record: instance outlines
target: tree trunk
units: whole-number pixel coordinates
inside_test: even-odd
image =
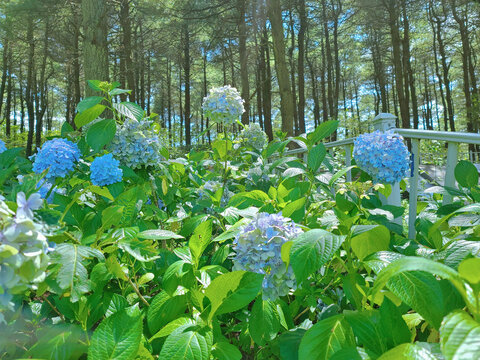
[[[285,56],[285,45],[283,29],[282,13],[280,0],[268,0],[268,14],[270,19],[275,59],[275,64],[277,79],[279,86],[281,101],[282,129],[288,136],[293,136],[293,104],[292,99],[291,86],[288,75],[288,71]]]
[[[129,99],[132,103],[136,101],[136,86],[135,82],[134,69],[132,57],[132,40],[131,29],[130,8],[129,4],[131,0],[121,0],[120,7],[119,19],[122,30],[122,50],[121,55],[124,60],[125,68],[125,73],[127,84],[127,88],[131,91],[129,95]]]
[[[184,111],[185,119],[185,139],[186,145],[188,148],[191,144],[191,109],[190,86],[190,36],[188,26],[185,22],[184,29],[184,66],[185,88],[185,107]]]
[[[410,60],[411,56],[410,49],[410,27],[407,14],[406,0],[403,0],[403,12],[404,34],[403,44],[404,56],[404,61],[405,71],[408,76],[408,82],[412,104],[413,122],[415,129],[418,129],[418,123],[419,119],[418,112],[418,103],[416,94],[415,79]],[[407,82],[405,82],[405,86],[407,87]],[[408,95],[407,100],[408,102]]]
[[[247,0],[237,0],[238,21],[239,41],[240,70],[241,84],[241,95],[245,103],[244,102],[245,111],[242,115],[242,124],[249,124],[250,96],[248,73],[248,57],[246,45],[247,36],[246,23],[245,19],[246,13]]]
[[[400,40],[398,21],[397,4],[396,0],[387,0],[387,10],[389,17],[390,32],[392,41],[394,70],[395,74],[396,95],[397,95],[400,108],[401,122],[403,128],[410,128],[409,103],[409,99],[405,96],[406,86],[404,86],[404,73],[402,65],[401,38]]]
[[[298,33],[298,109],[299,131],[301,133],[306,133],[305,116],[305,72],[304,74],[305,62],[304,60],[305,56],[305,34],[307,25],[307,21],[305,5],[305,0],[298,0],[298,10],[299,14],[300,26]],[[316,93],[313,97],[316,98]]]
[[[33,142],[35,122],[34,99],[33,89],[35,88],[34,66],[35,54],[35,44],[33,35],[34,33],[34,23],[33,16],[29,14],[28,18],[27,31],[27,43],[29,46],[28,58],[27,79],[25,99],[27,105],[28,121],[28,130],[26,152],[26,156],[28,157],[32,155]]]
[[[96,80],[109,81],[108,67],[107,34],[107,9],[106,0],[82,0],[82,7],[84,43],[83,54],[84,60],[83,64],[84,68],[85,80]],[[95,95],[95,91],[87,86],[86,89],[86,96],[90,96]]]

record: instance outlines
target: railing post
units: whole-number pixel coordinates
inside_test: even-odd
[[[458,148],[459,144],[454,142],[448,142],[448,148],[447,157],[446,170],[444,186],[455,187],[455,176],[454,172],[455,168],[458,158]],[[450,204],[453,199],[451,194],[445,193],[443,197],[443,205]]]
[[[352,161],[351,154],[351,145],[346,145],[344,146],[345,154],[345,158],[346,166],[347,168],[351,166],[351,159]],[[346,178],[347,182],[351,182],[352,180],[352,178],[351,171],[348,171],[346,175]]]
[[[413,171],[412,175],[410,179],[409,194],[409,210],[408,231],[408,235],[409,239],[415,239],[416,235],[415,223],[417,215],[417,201],[418,191],[419,169],[419,159],[420,161],[419,145],[420,139],[411,139],[411,151],[413,159]]]

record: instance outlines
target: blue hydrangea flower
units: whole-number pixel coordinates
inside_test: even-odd
[[[93,184],[97,186],[104,186],[113,184],[122,181],[123,170],[119,168],[120,162],[112,157],[114,156],[110,153],[105,155],[95,158],[90,167],[91,173],[90,177]]]
[[[56,177],[61,177],[63,178],[73,170],[76,162],[80,159],[80,152],[76,144],[68,140],[61,138],[55,138],[44,143],[39,152],[36,154],[33,166],[33,171],[36,173],[41,173],[48,169],[48,172],[46,178],[50,180]]]
[[[63,196],[66,192],[66,190],[64,189],[60,189],[55,186],[52,183],[44,181],[41,183],[39,182],[36,186],[37,190],[43,200],[44,199],[49,203],[53,203],[54,193],[63,194]],[[52,191],[51,190],[52,186],[54,187]],[[46,198],[49,193],[51,194]]]
[[[240,134],[240,138],[243,145],[250,147],[256,150],[261,151],[265,148],[268,139],[266,133],[261,129],[260,125],[256,123],[252,123],[243,129]]]
[[[291,265],[287,268],[281,257],[281,248],[284,243],[297,237],[302,231],[293,221],[278,214],[259,213],[255,217],[249,224],[242,229],[235,239],[233,248],[236,254],[233,260],[234,263],[233,270],[240,270],[249,271],[265,275],[263,283],[263,299],[275,301],[278,297],[287,295],[290,289],[296,289],[296,282]]]
[[[403,141],[403,137],[391,131],[383,132],[377,130],[373,133],[363,134],[357,137],[354,143],[354,157],[358,166],[370,175],[375,181],[379,182],[392,184],[400,181],[407,176],[410,168],[410,155],[407,147]]]
[[[6,146],[4,141],[0,139],[0,154],[7,150]]]
[[[200,187],[198,191],[198,195],[200,200],[209,199],[213,195],[221,188],[223,187],[223,183],[215,180],[209,180]],[[234,194],[226,188],[225,188],[223,192],[220,204],[223,208],[227,205],[230,199]]]
[[[161,143],[159,136],[152,130],[150,121],[144,121],[140,122],[135,120],[130,119],[125,121],[123,125],[119,128],[110,146],[110,150],[121,163],[133,169],[139,168],[143,166],[156,166],[164,158],[160,155]]]
[[[244,101],[237,90],[228,85],[227,86],[219,87],[210,89],[209,94],[203,99],[202,108],[206,116],[211,118],[213,122],[218,122],[226,124],[231,124],[241,116],[245,112],[244,105]]]

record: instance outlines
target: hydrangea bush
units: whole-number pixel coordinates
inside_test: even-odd
[[[215,122],[220,122],[227,125],[231,124],[236,120],[245,112],[244,106],[244,102],[236,88],[227,85],[225,86],[210,89],[209,93],[203,100],[202,108],[206,116],[211,118]]]
[[[39,152],[35,155],[35,159],[33,165],[33,171],[38,174],[42,173],[43,171],[48,170],[46,178],[53,181],[57,177],[65,178],[70,172],[72,172],[76,164],[80,158],[80,150],[76,144],[66,139],[60,138],[55,138],[44,143]]]
[[[91,172],[91,180],[94,185],[100,186],[104,186],[113,184],[122,181],[123,170],[119,168],[120,162],[112,157],[114,156],[110,153],[105,155],[95,158],[92,163],[90,168]]]
[[[408,149],[404,143],[403,137],[391,131],[383,132],[377,130],[373,133],[363,134],[357,137],[354,143],[354,157],[358,166],[370,175],[375,181],[392,184],[400,181],[407,176],[410,169],[410,155]]]
[[[301,140],[309,151],[306,157],[289,157],[284,151],[290,139],[275,139],[267,151],[253,151],[244,141],[237,149],[225,133],[203,149],[193,149],[182,157],[158,162],[159,154],[157,137],[146,124],[144,110],[130,102],[115,103],[117,96],[129,92],[114,84],[90,80],[89,84],[100,96],[84,99],[77,108],[76,131],[64,125],[61,132],[74,142],[54,147],[37,158],[35,174],[21,152],[9,151],[0,164],[0,358],[11,359],[153,359],[185,360],[234,359],[347,359],[420,358],[424,359],[480,358],[478,335],[480,312],[478,185],[478,171],[472,163],[461,161],[454,172],[461,189],[455,192],[455,204],[443,207],[439,193],[419,206],[414,238],[408,238],[406,229],[395,221],[403,209],[381,205],[380,192],[384,186],[370,180],[338,181],[343,162],[325,158],[323,141],[336,129],[337,121],[326,121]],[[398,157],[406,161],[405,147],[396,135],[373,134],[360,137],[356,145],[357,163],[366,162],[376,177],[395,182],[403,175]],[[326,170],[339,174],[326,183],[317,170]],[[69,166],[55,164],[58,149],[69,161]],[[111,108],[115,119],[103,119],[95,114]],[[50,196],[59,186],[64,195]],[[80,161],[75,141],[85,157]],[[49,170],[53,176],[41,178]]]
[[[265,132],[261,128],[259,124],[255,123],[251,123],[242,130],[240,134],[240,140],[244,146],[252,148],[261,152],[265,147],[268,141],[268,138]]]
[[[287,295],[291,289],[296,289],[296,282],[291,265],[287,268],[281,257],[281,249],[283,244],[297,237],[303,231],[296,224],[289,219],[277,214],[260,213],[235,237],[233,250],[237,253],[235,254],[233,270],[243,270],[263,274],[265,275],[262,286],[264,299],[274,301],[279,297]]]
[[[150,166],[155,167],[163,158],[160,153],[162,146],[160,138],[152,129],[152,125],[151,121],[139,121],[132,119],[128,119],[118,128],[115,136],[110,146],[110,149],[114,156],[123,164],[133,169]]]

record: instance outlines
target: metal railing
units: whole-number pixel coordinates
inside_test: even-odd
[[[420,171],[419,172],[420,159],[420,140],[435,140],[447,143],[447,156],[444,186],[451,187],[455,187],[455,176],[454,171],[458,161],[458,150],[460,144],[471,144],[480,145],[480,134],[424,130],[404,129],[398,129],[391,126],[392,115],[388,114],[380,114],[376,119],[375,130],[392,130],[396,133],[411,141],[411,152],[413,160],[412,164],[413,168],[412,175],[409,182],[409,204],[408,227],[408,235],[410,239],[414,239],[416,234],[415,227],[415,222],[417,215],[418,186]],[[352,149],[355,138],[350,138],[323,144],[329,149],[343,147],[345,151],[345,163],[346,167],[351,166],[351,161]],[[392,193],[386,200],[387,204],[392,205],[401,206],[400,185],[397,183],[392,186]],[[307,148],[299,148],[287,152],[288,155],[299,154],[306,156]],[[443,196],[443,205],[451,203],[453,199],[451,195],[445,192]],[[346,173],[347,182],[352,181],[351,172]],[[381,116],[389,115],[386,118]]]

